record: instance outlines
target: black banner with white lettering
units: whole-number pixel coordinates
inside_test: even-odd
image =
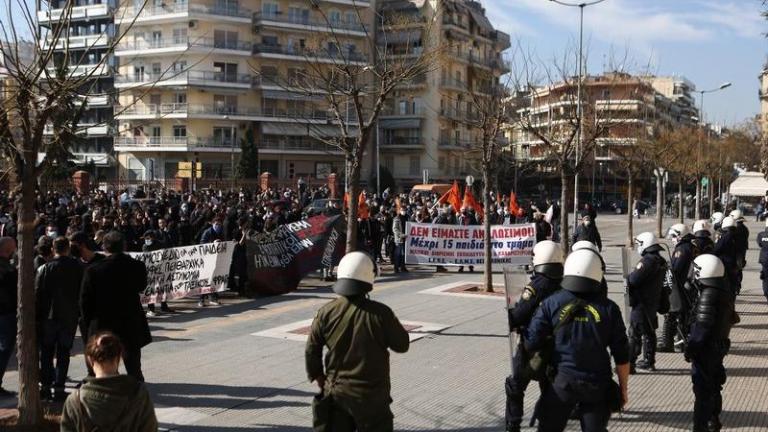
[[[248,262],[248,277],[251,291],[259,294],[276,295],[292,291],[298,287],[299,283],[307,274],[320,269],[337,265],[345,251],[346,232],[343,216],[327,216],[322,215],[280,226],[275,231],[256,235],[246,242]]]

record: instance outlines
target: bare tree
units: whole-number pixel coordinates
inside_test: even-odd
[[[37,350],[33,259],[36,186],[41,175],[61,155],[70,155],[71,146],[83,129],[79,122],[87,105],[87,96],[96,94],[95,80],[102,70],[110,67],[107,61],[121,39],[120,34],[111,37],[107,48],[98,47],[99,59],[95,64],[89,62],[89,54],[97,49],[92,45],[73,51],[68,44],[75,0],[68,0],[57,5],[58,20],[53,20],[45,31],[37,25],[36,13],[25,0],[10,0],[5,12],[12,20],[0,23],[0,51],[6,67],[4,94],[0,107],[0,154],[18,185],[15,191],[19,225],[18,244],[18,328],[17,351],[20,390],[18,399],[19,425],[38,426],[42,420],[42,410],[38,388],[38,355]],[[23,40],[22,34],[32,34],[32,41]],[[39,154],[45,155],[38,163]],[[130,28],[132,22],[122,28]]]
[[[675,160],[680,156],[676,151],[680,149],[673,145],[674,135],[669,127],[662,127],[655,130],[653,135],[641,141],[647,160],[656,178],[656,229],[658,238],[663,236],[664,182],[672,172]]]

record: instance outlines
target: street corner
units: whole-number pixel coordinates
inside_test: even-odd
[[[493,284],[493,292],[486,292],[482,282],[467,280],[464,280],[442,285],[417,292],[420,294],[447,296],[460,298],[491,299],[499,299],[504,300],[506,295],[504,286],[500,284]]]
[[[311,329],[312,319],[308,319],[250,334],[253,336],[273,338],[299,342],[306,342]],[[403,326],[409,334],[409,338],[411,342],[415,341],[431,334],[437,333],[451,327],[449,324],[444,324],[418,321],[400,320]]]

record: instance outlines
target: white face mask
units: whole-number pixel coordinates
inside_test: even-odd
[[[585,226],[589,226],[591,225],[591,221],[590,220],[586,220],[585,222],[584,220],[584,224]]]
[[[154,242],[150,239],[146,239],[144,243],[146,244],[144,245],[151,246],[153,243]]]

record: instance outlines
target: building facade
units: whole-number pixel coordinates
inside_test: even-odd
[[[38,42],[43,48],[44,52],[52,48],[55,54],[53,60],[54,65],[68,62],[68,73],[74,76],[89,76],[94,79],[81,89],[81,93],[86,99],[86,110],[81,119],[79,133],[82,138],[72,145],[73,163],[80,166],[93,165],[96,169],[97,177],[110,178],[114,175],[115,161],[113,150],[113,138],[116,130],[113,115],[113,109],[116,100],[114,89],[114,58],[110,55],[116,31],[113,20],[116,0],[37,0],[37,17],[41,38]],[[55,41],[52,30],[66,21],[66,28],[60,29]],[[53,134],[53,129],[47,129],[47,133]]]
[[[407,55],[418,56],[422,49],[440,49],[445,51],[439,63],[427,73],[399,86],[391,96],[388,105],[379,120],[378,140],[381,165],[389,170],[402,187],[422,182],[425,169],[431,182],[449,181],[473,172],[473,167],[467,155],[469,150],[478,140],[479,131],[473,130],[470,120],[473,107],[473,97],[490,97],[490,88],[498,84],[500,76],[509,71],[501,56],[510,45],[509,35],[495,29],[486,16],[480,2],[465,0],[379,0],[379,8],[386,23],[401,23],[400,25],[385,25],[380,28],[378,40],[382,44],[382,32],[387,33],[382,51],[394,59]],[[395,16],[412,17],[404,25]]]
[[[760,104],[760,110],[759,121],[764,137],[768,137],[768,61],[766,61],[758,78],[760,82],[760,87],[758,93]]]
[[[202,178],[232,179],[239,156],[242,139],[253,137],[259,152],[260,172],[269,172],[283,179],[323,178],[332,172],[343,171],[343,156],[339,149],[322,142],[319,130],[332,135],[334,127],[327,104],[299,83],[308,70],[337,62],[340,55],[363,64],[366,59],[366,27],[372,23],[372,3],[359,0],[321,0],[317,2],[278,0],[178,0],[138,9],[130,1],[122,3],[114,19],[119,26],[130,26],[115,53],[119,61],[119,72],[114,83],[120,92],[120,105],[115,108],[120,130],[115,140],[121,174],[128,180],[170,179],[176,176],[180,161],[199,161],[202,165]],[[333,34],[332,44],[326,36]]]

